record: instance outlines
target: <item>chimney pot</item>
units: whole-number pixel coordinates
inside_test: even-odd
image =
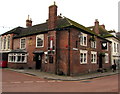
[[[33,19],[29,18],[29,14],[28,17],[26,21],[26,27],[31,27],[32,25],[32,20]]]

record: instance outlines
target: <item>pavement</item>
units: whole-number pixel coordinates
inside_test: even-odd
[[[61,75],[63,76],[53,74],[51,73],[41,72],[40,70],[30,69],[14,69],[6,68],[9,70],[16,71],[17,72],[26,74],[39,77],[42,78],[50,80],[55,80],[70,81],[77,81],[90,79],[97,78],[101,77],[114,75],[119,74],[118,70],[115,72],[114,72],[110,70],[106,72],[100,73],[102,72],[98,72],[92,73],[84,74],[76,76],[69,76]]]

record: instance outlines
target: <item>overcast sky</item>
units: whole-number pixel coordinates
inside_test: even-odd
[[[48,7],[53,4],[54,1],[56,1],[56,5],[58,6],[58,16],[61,12],[63,17],[64,16],[73,20],[87,27],[89,26],[93,26],[94,24],[95,19],[99,19],[98,20],[100,24],[105,24],[107,30],[114,30],[118,31],[118,1],[120,0],[1,0],[0,3],[0,34],[1,34],[13,28],[18,27],[18,26],[25,27],[25,22],[27,18],[28,13],[32,19],[33,23],[33,25],[37,24],[44,23],[48,17]]]

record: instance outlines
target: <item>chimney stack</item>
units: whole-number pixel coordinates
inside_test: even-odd
[[[54,5],[49,6],[49,12],[48,25],[48,29],[52,29],[56,28],[57,15],[57,7],[54,1]]]
[[[97,18],[95,21],[95,25],[94,32],[97,34],[99,34],[99,22]]]
[[[103,27],[101,28],[105,29],[105,25],[104,24],[100,26]]]
[[[31,27],[32,25],[32,20],[33,19],[29,18],[29,14],[28,16],[28,19],[26,21],[26,27]]]

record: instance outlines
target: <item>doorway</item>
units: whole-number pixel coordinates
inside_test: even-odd
[[[36,64],[35,68],[37,69],[41,69],[42,59],[42,55],[38,54],[35,55],[36,60]]]
[[[99,57],[99,68],[102,68],[103,66],[103,59],[101,54]]]

